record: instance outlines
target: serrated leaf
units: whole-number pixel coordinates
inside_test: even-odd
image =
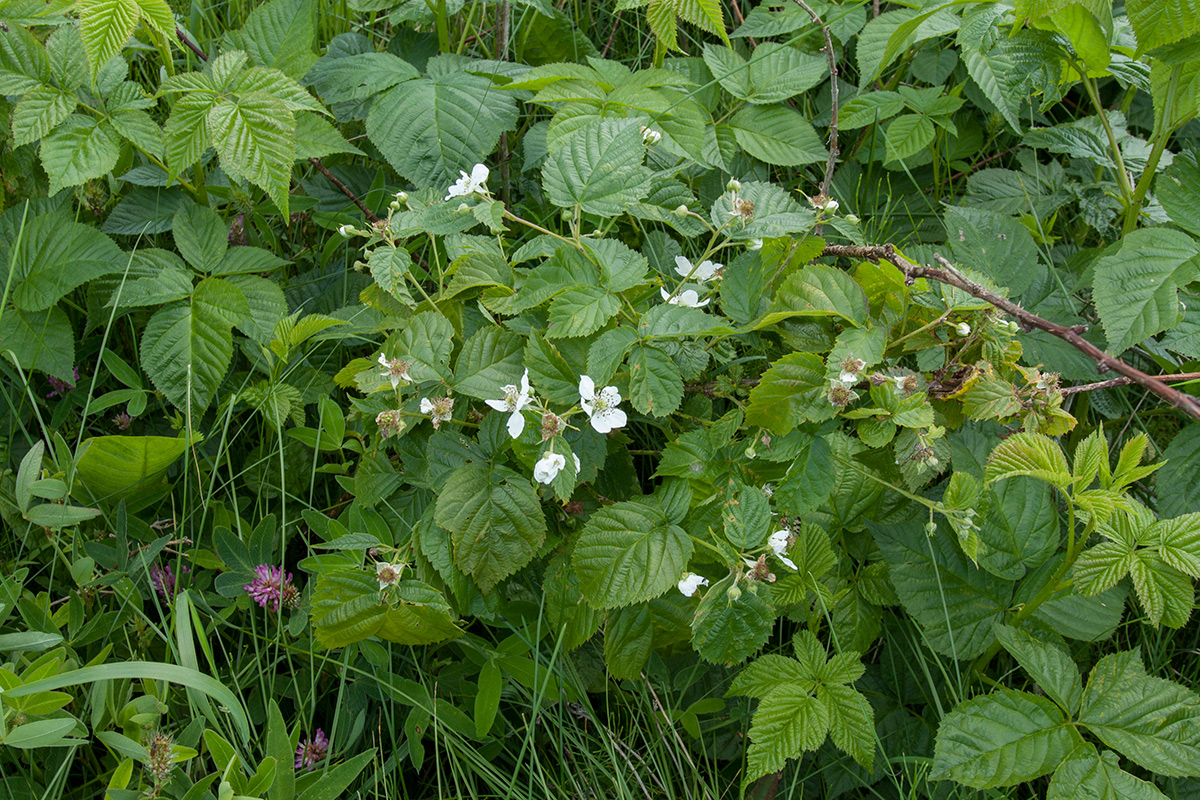
[[[818,688],[817,695],[828,709],[830,718],[829,735],[834,745],[850,755],[863,767],[868,770],[872,768],[876,746],[876,734],[872,707],[863,695],[848,685],[825,683]]]
[[[820,422],[835,416],[838,409],[825,396],[828,386],[825,377],[825,367],[820,357],[807,353],[792,353],[776,361],[762,376],[759,384],[751,392],[746,414],[748,424],[764,427],[779,435],[785,434],[804,421]]]
[[[694,547],[692,540],[683,529],[671,524],[658,506],[642,501],[626,501],[601,509],[590,517],[575,545],[572,562],[584,594],[593,606],[603,609],[620,607],[651,599],[674,587],[687,564]]]
[[[0,229],[0,276],[11,266],[10,299],[18,308],[32,312],[50,308],[71,291],[87,282],[122,270],[128,259],[113,241],[93,227],[73,221],[58,213],[44,214],[27,220],[19,238],[16,231],[22,216],[6,215]],[[12,249],[20,238],[20,248],[14,253]]]
[[[43,166],[49,178],[49,190],[52,195],[64,188],[80,185],[90,180],[104,176],[115,169],[120,150],[118,139],[110,124],[77,114],[70,114],[63,123],[41,139],[40,154]]]
[[[141,347],[141,365],[153,384],[174,406],[199,416],[211,402],[232,358],[232,318],[246,314],[245,300],[231,283],[209,280],[200,283],[191,302],[183,302],[162,307],[151,317],[142,334]],[[238,298],[241,302],[240,313],[237,307]]]
[[[462,633],[455,623],[448,604],[432,588],[414,581],[405,581],[400,587],[412,596],[425,602],[403,602],[393,605],[382,602],[377,582],[370,573],[341,570],[318,577],[312,611],[313,624],[317,639],[322,646],[329,648],[342,647],[375,636],[401,644],[417,646],[455,638]]]
[[[1054,440],[1042,434],[1021,432],[1007,438],[993,450],[985,469],[985,481],[990,483],[1018,475],[1027,475],[1047,482],[1059,488],[1066,488],[1071,482],[1071,474],[1062,450]]]
[[[1078,709],[1083,690],[1082,679],[1078,668],[1071,656],[1057,647],[1036,640],[1026,633],[1006,625],[998,625],[995,631],[1000,642],[1039,686],[1068,713],[1073,713]]]
[[[604,662],[609,674],[616,679],[636,679],[640,675],[651,650],[653,631],[649,603],[640,603],[634,606],[615,610],[609,613],[604,636]]]
[[[17,146],[31,143],[40,139],[65,120],[74,110],[77,104],[77,97],[51,87],[40,87],[25,94],[17,103],[12,112],[13,143]]]
[[[293,79],[301,79],[317,59],[312,50],[315,37],[315,3],[311,0],[273,0],[252,10],[240,30],[226,33],[224,49],[245,51],[250,57],[251,62],[260,66],[278,69]]]
[[[1061,764],[1052,776],[1046,795],[1046,800],[1073,800],[1080,797],[1096,798],[1096,800],[1167,800],[1166,796],[1153,784],[1135,777],[1119,768],[1114,754],[1108,752],[1099,757],[1094,751],[1083,757],[1072,757]]]
[[[610,217],[622,215],[629,205],[647,196],[649,173],[642,163],[645,151],[638,119],[605,119],[589,123],[551,153],[542,171],[544,186],[548,199],[557,206],[567,208],[579,205],[584,212]]]
[[[620,300],[616,295],[598,287],[583,286],[570,288],[558,295],[552,302],[549,309],[549,327],[546,333],[547,338],[571,338],[589,335],[604,326],[620,309]]]
[[[900,162],[925,150],[935,139],[935,128],[929,118],[922,115],[904,114],[891,121],[885,131],[886,154],[888,162]]]
[[[454,374],[454,388],[458,392],[482,399],[498,397],[498,388],[510,384],[519,384],[523,370],[521,361],[524,350],[524,337],[495,327],[488,327],[482,329],[465,342],[456,362]]]
[[[1195,259],[1200,249],[1189,235],[1165,228],[1149,228],[1132,232],[1122,240],[1119,251],[1095,261],[1094,301],[1113,353],[1119,353],[1151,336],[1176,325],[1179,318],[1178,289],[1200,276],[1200,268]]]
[[[1179,41],[1200,32],[1200,2],[1196,0],[1128,0],[1126,11],[1138,40],[1139,49],[1143,51]]]
[[[546,522],[530,480],[505,467],[476,462],[467,464],[451,473],[438,495],[435,517],[437,524],[450,531],[456,565],[473,578],[486,593],[499,582],[530,562],[546,536]]]
[[[363,100],[381,93],[402,82],[419,78],[419,72],[406,61],[390,53],[367,52],[338,57],[328,54],[317,62],[310,70],[305,78],[305,82],[313,87],[327,104]]]
[[[789,277],[778,290],[777,299],[780,309],[803,315],[821,316],[836,315],[856,326],[866,324],[868,314],[867,299],[861,287],[846,273],[833,267],[817,264],[810,264]]]
[[[974,788],[985,789],[1022,783],[1049,773],[1082,742],[1081,737],[1065,720],[1061,711],[1048,699],[1006,688],[1002,688],[958,705],[941,720],[936,739],[933,777],[941,779],[949,778]]]
[[[797,166],[825,161],[828,153],[812,126],[799,112],[782,105],[749,105],[737,112],[728,122],[739,145],[752,156],[772,165],[783,166]]]
[[[75,341],[69,318],[60,306],[54,306],[44,311],[27,312],[15,307],[6,309],[0,321],[0,336],[4,349],[12,351],[20,365],[26,370],[37,370],[65,381],[74,381],[73,373],[75,353]]]
[[[755,713],[749,733],[751,744],[747,754],[747,766],[742,785],[747,785],[764,775],[782,770],[786,762],[820,746],[829,732],[829,709],[815,695],[798,687],[784,685],[763,699]]]
[[[140,15],[140,9],[136,0],[77,0],[75,8],[80,20],[79,29],[93,77],[112,58],[122,50],[134,32]]]
[[[736,575],[729,575],[707,589],[692,621],[692,645],[701,658],[712,663],[729,665],[741,662],[758,651],[767,642],[776,616],[762,584],[737,579]]]
[[[289,192],[295,145],[295,121],[292,112],[283,101],[270,94],[253,93],[239,96],[236,100],[221,100],[214,105],[207,115],[208,134],[221,159],[224,168],[235,175],[244,177],[265,190],[285,217],[289,212]]]
[[[628,356],[630,397],[633,407],[641,413],[656,417],[664,417],[675,411],[682,402],[684,388],[679,369],[672,358],[659,348],[649,345],[639,344],[634,346]]]
[[[216,103],[216,97],[209,95],[184,95],[173,104],[170,115],[164,127],[164,152],[173,177],[197,162],[208,148],[210,144],[207,121],[207,115]]]

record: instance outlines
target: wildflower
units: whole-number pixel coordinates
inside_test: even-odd
[[[648,146],[654,145],[660,142],[662,138],[662,133],[645,126],[641,126],[640,130],[642,135],[643,143]]]
[[[836,211],[840,204],[835,200],[823,193],[819,193],[809,198],[810,204],[816,209],[826,211],[831,213]]]
[[[739,218],[745,225],[753,221],[755,212],[755,205],[753,201],[739,196],[735,193],[731,198],[731,207],[729,213],[729,217]]]
[[[351,236],[354,231],[354,227],[344,224],[338,227],[338,233],[342,236],[347,238]]]
[[[280,566],[262,564],[254,568],[255,578],[243,587],[252,600],[264,608],[270,607],[273,611],[278,611],[281,605],[294,608],[299,603],[299,592],[292,582],[293,578],[292,573],[284,573]]]
[[[386,410],[377,414],[376,421],[381,435],[386,439],[398,434],[402,432],[407,426],[403,418],[403,412],[400,410]]]
[[[547,450],[535,465],[534,470],[534,478],[540,483],[549,485],[566,466],[565,456]],[[578,456],[572,453],[576,475],[580,471],[581,464]]]
[[[794,570],[798,569],[795,563],[785,555],[790,545],[791,532],[785,529],[777,531],[769,536],[768,543],[774,553],[785,565]]]
[[[847,357],[840,365],[840,372],[838,380],[847,386],[853,386],[859,382],[861,370],[865,367],[865,362],[861,359],[851,357]]]
[[[385,355],[381,352],[378,358],[378,363],[384,368],[381,377],[390,381],[394,390],[398,387],[401,381],[408,383],[414,382],[407,372],[412,363],[401,359],[387,359]]]
[[[163,785],[169,779],[174,767],[174,742],[170,735],[162,731],[155,731],[149,738],[145,748],[148,756],[145,762],[145,769],[153,781],[152,796],[156,796]]]
[[[380,590],[383,590],[399,581],[405,565],[401,563],[376,562],[376,575]]]
[[[769,582],[774,582],[776,577],[771,571],[766,561],[766,556],[764,555],[755,560],[742,557],[743,563],[748,567],[747,577],[753,580],[757,580]]]
[[[579,386],[582,408],[588,416],[594,429],[599,433],[606,434],[615,429],[624,426],[627,422],[627,415],[618,407],[622,399],[618,389],[614,386],[608,386],[598,391],[592,378],[586,375],[581,377]]]
[[[447,421],[451,419],[453,410],[453,397],[443,396],[432,400],[428,398],[423,398],[420,403],[420,409],[421,413],[430,415],[431,421],[435,430],[439,428],[441,422]]]
[[[751,238],[747,244],[747,249],[753,251],[757,251],[762,249],[764,242],[763,238]]]
[[[170,565],[162,566],[155,564],[149,569],[150,582],[151,586],[164,600],[169,601],[173,599],[178,592],[176,577]],[[184,566],[181,572],[186,574],[191,572],[190,567]]]
[[[507,423],[508,432],[513,439],[519,438],[524,428],[525,422],[522,411],[532,403],[528,369],[525,369],[519,387],[513,384],[502,386],[501,390],[505,395],[503,399],[496,400],[488,399],[484,401],[488,406],[498,411],[511,413]]]
[[[245,233],[244,226],[244,214],[238,214],[231,220],[228,236],[228,242],[230,246],[240,246],[248,244],[248,239]]]
[[[965,337],[971,335],[971,328],[969,324],[965,322],[956,323],[955,330],[960,337]]]
[[[676,272],[685,278],[705,283],[715,277],[722,268],[722,264],[706,260],[696,266],[688,259],[681,255],[675,257]]]
[[[73,367],[73,373],[76,384],[69,383],[53,376],[47,377],[53,390],[45,395],[48,398],[65,396],[68,391],[75,389],[80,377],[78,367]]]
[[[461,177],[452,185],[448,189],[448,193],[445,199],[449,200],[454,197],[467,197],[473,195],[487,196],[489,192],[486,183],[490,173],[489,168],[482,164],[476,164],[469,175],[464,171],[460,171]]]
[[[689,597],[693,596],[700,586],[705,586],[709,585],[709,580],[701,575],[685,571],[677,584],[678,589],[684,596]]]
[[[765,496],[770,500],[773,496],[775,491],[775,487],[770,483],[766,483],[762,486],[762,490]]]
[[[840,381],[835,381],[827,393],[827,398],[831,404],[837,407],[842,408],[850,404],[858,395]]]
[[[127,412],[120,412],[113,417],[112,422],[119,430],[125,431],[129,429],[132,423],[132,418]]]
[[[563,418],[551,412],[546,412],[543,416],[541,424],[542,437],[542,441],[547,441],[562,433],[566,427],[566,423]]]
[[[311,772],[317,764],[327,756],[329,746],[329,742],[322,729],[318,728],[312,739],[301,742],[297,748],[294,766],[296,770],[304,769]]]
[[[701,301],[698,294],[695,290],[689,289],[678,292],[674,294],[669,294],[664,287],[660,290],[663,300],[670,304],[684,306],[692,308],[701,308],[707,305],[711,301],[708,299]]]

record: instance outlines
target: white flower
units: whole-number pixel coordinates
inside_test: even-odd
[[[964,337],[971,335],[971,328],[969,324],[965,322],[960,322],[954,327],[959,336]]]
[[[437,429],[440,425],[440,423],[451,419],[453,410],[453,398],[449,397],[442,397],[432,400],[425,398],[422,399],[419,406],[421,413],[429,414],[434,428]]]
[[[709,585],[709,580],[701,575],[689,572],[684,572],[677,584],[678,589],[684,596],[689,597],[693,596],[700,586],[705,586]]]
[[[839,376],[839,381],[848,386],[852,386],[858,383],[859,379],[859,375],[856,373],[848,371],[842,371]]]
[[[385,562],[376,562],[376,575],[380,590],[383,590],[399,581],[405,564],[399,563],[392,564]]]
[[[594,380],[585,374],[580,379],[579,389],[581,400],[581,406],[590,419],[592,427],[599,433],[606,434],[613,430],[624,426],[627,422],[627,415],[618,407],[622,399],[617,387],[609,386],[597,391]]]
[[[795,563],[784,555],[788,550],[790,533],[788,530],[779,530],[772,534],[768,539],[768,543],[774,553],[785,565],[794,570],[798,569]]]
[[[407,383],[413,383],[407,371],[410,363],[400,359],[387,359],[381,351],[377,362],[384,368],[381,377],[390,381],[394,390],[397,388],[401,380]]]
[[[833,212],[837,210],[839,206],[839,202],[831,198],[826,200],[823,206],[824,211]]]
[[[338,227],[338,233],[342,236],[348,238],[354,230],[352,226],[344,224]]]
[[[657,144],[662,138],[662,133],[642,125],[640,129],[644,144],[648,146]]]
[[[751,238],[747,244],[747,249],[753,251],[761,250],[765,241],[761,238]]]
[[[703,261],[699,266],[695,266],[690,260],[680,255],[675,257],[676,273],[688,279],[705,283],[715,277],[723,265],[719,263],[715,263],[710,260]]]
[[[513,385],[502,386],[501,390],[505,395],[504,399],[496,400],[489,399],[484,401],[488,406],[498,411],[512,413],[506,425],[513,440],[519,437],[524,429],[525,420],[521,411],[532,403],[530,388],[528,368],[521,377],[520,387]]]
[[[489,193],[486,183],[490,173],[488,167],[482,164],[476,164],[469,175],[464,171],[460,171],[461,178],[448,188],[448,193],[445,199],[449,200],[453,197],[466,197],[474,194],[485,195]]]
[[[540,483],[549,485],[559,473],[566,465],[566,461],[565,456],[548,451],[546,451],[543,456],[535,465],[533,474],[535,479]]]
[[[689,289],[681,291],[673,295],[668,293],[665,289],[660,289],[661,296],[668,304],[684,306],[692,308],[701,308],[709,304],[710,299],[700,300],[698,293],[694,290]]]

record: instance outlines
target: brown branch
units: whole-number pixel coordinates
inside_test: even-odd
[[[1131,377],[1118,377],[1103,381],[1075,386],[1061,388],[1061,394],[1069,395],[1131,384],[1135,382]],[[1190,373],[1166,374],[1153,377],[1164,382],[1186,381],[1200,379],[1200,371]]]
[[[359,197],[348,187],[328,170],[319,158],[314,157],[308,159],[313,166],[340,191],[345,195],[363,212],[366,219],[373,224],[380,221],[379,217],[371,211]]]
[[[839,152],[837,134],[839,97],[838,74],[835,51],[828,26],[824,24],[819,15],[803,0],[794,0],[811,18],[816,25],[820,26],[825,43],[824,49],[829,63],[831,79],[831,121],[829,127],[829,153],[822,182],[818,193],[828,198],[830,186]]]
[[[208,56],[195,43],[190,40],[181,28],[176,27],[176,35],[180,42],[184,45],[203,61],[208,62]]]
[[[613,45],[620,20],[621,12],[617,11],[614,16],[613,25],[611,29],[606,43],[600,55],[600,59],[605,59]]]
[[[1196,419],[1200,419],[1200,400],[1169,386],[1162,379],[1145,373],[1106,353],[1081,336],[1086,326],[1062,326],[1031,313],[1010,300],[991,291],[965,277],[946,259],[935,253],[934,258],[941,268],[914,264],[898,254],[892,244],[877,246],[852,246],[830,245],[824,249],[824,256],[863,258],[874,261],[886,260],[902,271],[909,285],[919,277],[953,286],[1013,316],[1024,331],[1041,330],[1062,339],[1096,362],[1098,373],[1115,372],[1132,383],[1139,385]]]

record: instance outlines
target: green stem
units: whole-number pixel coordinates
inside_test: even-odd
[[[1093,80],[1088,77],[1084,68],[1075,62],[1075,68],[1081,76],[1084,88],[1096,110],[1109,142],[1116,166],[1118,182],[1127,211],[1133,205],[1133,188],[1130,184],[1129,177],[1115,133],[1107,116],[1106,110],[1101,102]]]
[[[1168,141],[1175,129],[1173,122],[1177,89],[1182,70],[1182,65],[1176,65],[1172,70],[1168,83],[1162,111],[1161,124],[1156,132],[1152,148],[1144,170],[1133,193],[1131,204],[1126,210],[1123,228],[1123,235],[1127,235],[1136,228],[1141,208],[1154,176],[1159,162]]]

